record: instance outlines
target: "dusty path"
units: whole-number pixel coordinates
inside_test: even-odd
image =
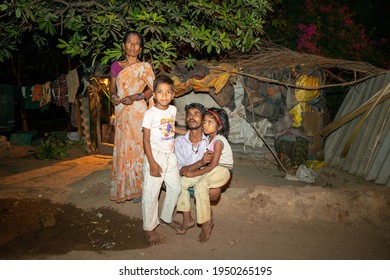
[[[144,242],[141,227],[141,205],[129,202],[117,204],[108,200],[111,157],[85,155],[76,150],[66,161],[17,159],[0,159],[0,199],[1,215],[0,228],[7,228],[0,235],[0,259],[193,259],[390,259],[390,189],[383,186],[372,184],[352,175],[327,167],[317,170],[319,176],[314,184],[286,180],[277,169],[269,155],[261,156],[250,154],[235,153],[235,167],[230,186],[214,209],[216,223],[209,241],[201,245],[196,239],[200,229],[195,227],[183,236],[177,236],[169,227],[162,225],[157,229],[165,237],[165,245],[149,247]],[[52,237],[50,248],[38,247],[43,237],[47,239]],[[11,224],[15,219],[24,210],[22,222]],[[84,234],[90,237],[78,243]],[[30,247],[25,247],[22,241],[29,242]],[[65,217],[72,215],[68,223]],[[36,209],[26,206],[35,204]],[[67,232],[60,236],[57,231]]]

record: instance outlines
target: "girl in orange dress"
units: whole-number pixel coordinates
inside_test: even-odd
[[[131,199],[135,203],[141,201],[143,176],[143,162],[144,156],[142,126],[143,115],[148,106],[144,98],[150,98],[152,95],[154,76],[153,70],[150,64],[139,60],[139,56],[142,50],[143,44],[143,39],[141,35],[133,30],[125,34],[122,46],[126,56],[124,60],[114,62],[111,66],[111,77],[110,92],[112,96],[112,101],[115,106],[115,139],[113,153],[112,175],[111,182],[110,199],[119,202],[124,202]]]

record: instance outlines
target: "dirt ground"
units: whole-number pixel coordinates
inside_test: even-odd
[[[315,182],[310,184],[286,180],[283,173],[277,169],[272,154],[258,152],[249,148],[244,152],[240,147],[235,150],[235,165],[232,179],[217,205],[213,206],[215,224],[210,241],[200,244],[196,239],[201,228],[196,227],[189,230],[186,235],[178,236],[167,225],[160,225],[157,230],[166,239],[163,245],[149,247],[144,239],[141,216],[141,205],[128,202],[119,204],[109,200],[109,189],[111,156],[89,155],[80,150],[72,150],[66,160],[37,160],[25,158],[0,158],[0,259],[69,259],[73,260],[88,259],[137,259],[141,260],[160,259],[204,260],[211,259],[268,260],[337,259],[390,259],[390,188],[368,182],[363,179],[333,168],[325,167],[316,170],[318,176]],[[175,219],[180,221],[181,215],[177,214]],[[166,193],[161,192],[160,202]]]

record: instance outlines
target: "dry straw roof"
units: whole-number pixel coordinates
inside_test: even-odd
[[[336,59],[328,58],[316,55],[298,52],[276,45],[266,44],[259,51],[253,54],[236,56],[236,59],[229,59],[229,63],[234,65],[236,68],[242,70],[234,74],[241,74],[247,76],[266,82],[284,85],[288,87],[295,87],[295,85],[286,83],[282,81],[274,80],[261,76],[261,69],[268,72],[281,72],[286,71],[298,66],[303,74],[309,74],[320,70],[324,71],[328,78],[328,82],[320,88],[340,86],[351,86],[370,78],[384,74],[386,70],[374,66],[368,63],[360,61],[351,61],[340,59]],[[245,69],[259,69],[260,71],[253,75],[245,73]],[[339,75],[342,71],[345,75]],[[341,77],[349,77],[347,80]],[[216,65],[214,69],[219,68]]]
[[[238,63],[244,67],[257,67],[260,65],[267,65],[267,68],[276,71],[285,70],[287,66],[290,67],[301,65],[303,71],[308,71],[337,68],[369,74],[374,74],[383,73],[384,70],[367,63],[359,61],[351,61],[339,59],[333,59],[311,54],[297,52],[283,47],[275,46],[264,46],[255,54],[240,57]]]

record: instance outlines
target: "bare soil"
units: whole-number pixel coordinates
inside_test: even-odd
[[[390,188],[365,181],[361,178],[330,167],[323,167],[315,171],[318,175],[316,182],[309,184],[297,181],[288,181],[277,167],[271,153],[260,154],[255,151],[236,151],[234,174],[228,187],[223,193],[220,201],[213,208],[215,223],[210,241],[199,243],[196,239],[201,228],[195,227],[182,236],[176,235],[167,225],[160,225],[157,230],[164,238],[165,244],[149,247],[145,241],[142,229],[141,205],[128,202],[119,204],[109,200],[111,156],[89,155],[80,150],[72,150],[66,160],[39,160],[17,157],[0,158],[0,259],[184,259],[272,259],[390,259]],[[164,198],[165,193],[161,191],[160,201]],[[175,219],[180,221],[181,215],[177,214]]]

